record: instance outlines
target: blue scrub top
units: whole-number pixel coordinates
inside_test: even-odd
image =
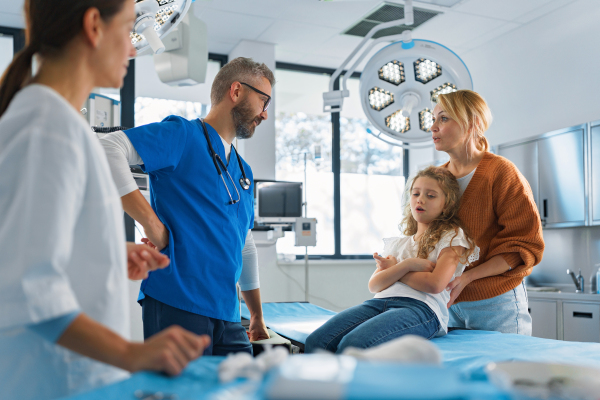
[[[250,166],[242,160],[246,175],[253,182],[249,190],[242,190],[239,181],[242,175],[233,149],[227,167],[240,196],[240,201],[233,205],[229,204],[230,198],[215,167],[199,120],[190,121],[176,116],[169,116],[161,122],[130,129],[125,132],[144,162],[141,168],[149,174],[151,207],[169,231],[169,245],[162,252],[171,258],[170,266],[165,269],[152,272],[141,284],[141,293],[173,307],[208,317],[234,322],[240,322],[236,285],[242,271],[242,251],[247,233],[254,223],[253,175]],[[206,125],[213,149],[226,162],[224,146],[219,135],[210,125]],[[233,197],[237,200],[237,193],[227,175],[222,173]]]

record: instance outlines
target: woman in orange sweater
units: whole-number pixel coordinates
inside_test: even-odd
[[[464,226],[480,249],[480,259],[465,270],[462,276],[452,281],[446,290],[452,291],[448,305],[450,309],[449,327],[485,330],[531,335],[531,318],[528,312],[527,295],[523,280],[541,260],[544,248],[541,222],[531,189],[527,181],[512,162],[489,152],[489,145],[484,135],[492,120],[491,113],[484,99],[477,93],[467,90],[459,91],[438,96],[438,103],[434,109],[434,123],[431,129],[436,150],[446,152],[450,157],[450,161],[444,165],[458,180],[462,194],[459,216]]]

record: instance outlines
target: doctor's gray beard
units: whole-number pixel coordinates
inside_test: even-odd
[[[239,139],[248,139],[252,137],[255,131],[254,121],[256,121],[258,126],[262,120],[254,114],[255,112],[249,101],[244,101],[231,109],[231,114],[236,132],[236,137]]]

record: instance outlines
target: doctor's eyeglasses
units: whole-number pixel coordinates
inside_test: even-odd
[[[246,86],[253,90],[254,91],[259,94],[267,97],[267,100],[264,101],[263,112],[266,112],[270,105],[271,101],[271,96],[270,96],[263,92],[246,83],[242,82],[240,82],[241,84]]]

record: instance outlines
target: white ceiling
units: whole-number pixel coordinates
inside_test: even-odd
[[[383,2],[378,0],[328,1],[308,0],[196,0],[194,7],[196,15],[208,24],[209,52],[227,54],[243,39],[276,44],[276,61],[335,68],[340,64],[359,42],[361,38],[340,34]],[[569,5],[577,0],[462,0],[450,8],[438,6],[423,2],[415,1],[414,6],[443,12],[415,30],[413,36],[417,38],[431,40],[444,44],[462,57],[491,41],[560,8]],[[23,27],[22,14],[23,0],[0,0],[0,26]],[[402,0],[386,0],[392,2],[403,4]]]

